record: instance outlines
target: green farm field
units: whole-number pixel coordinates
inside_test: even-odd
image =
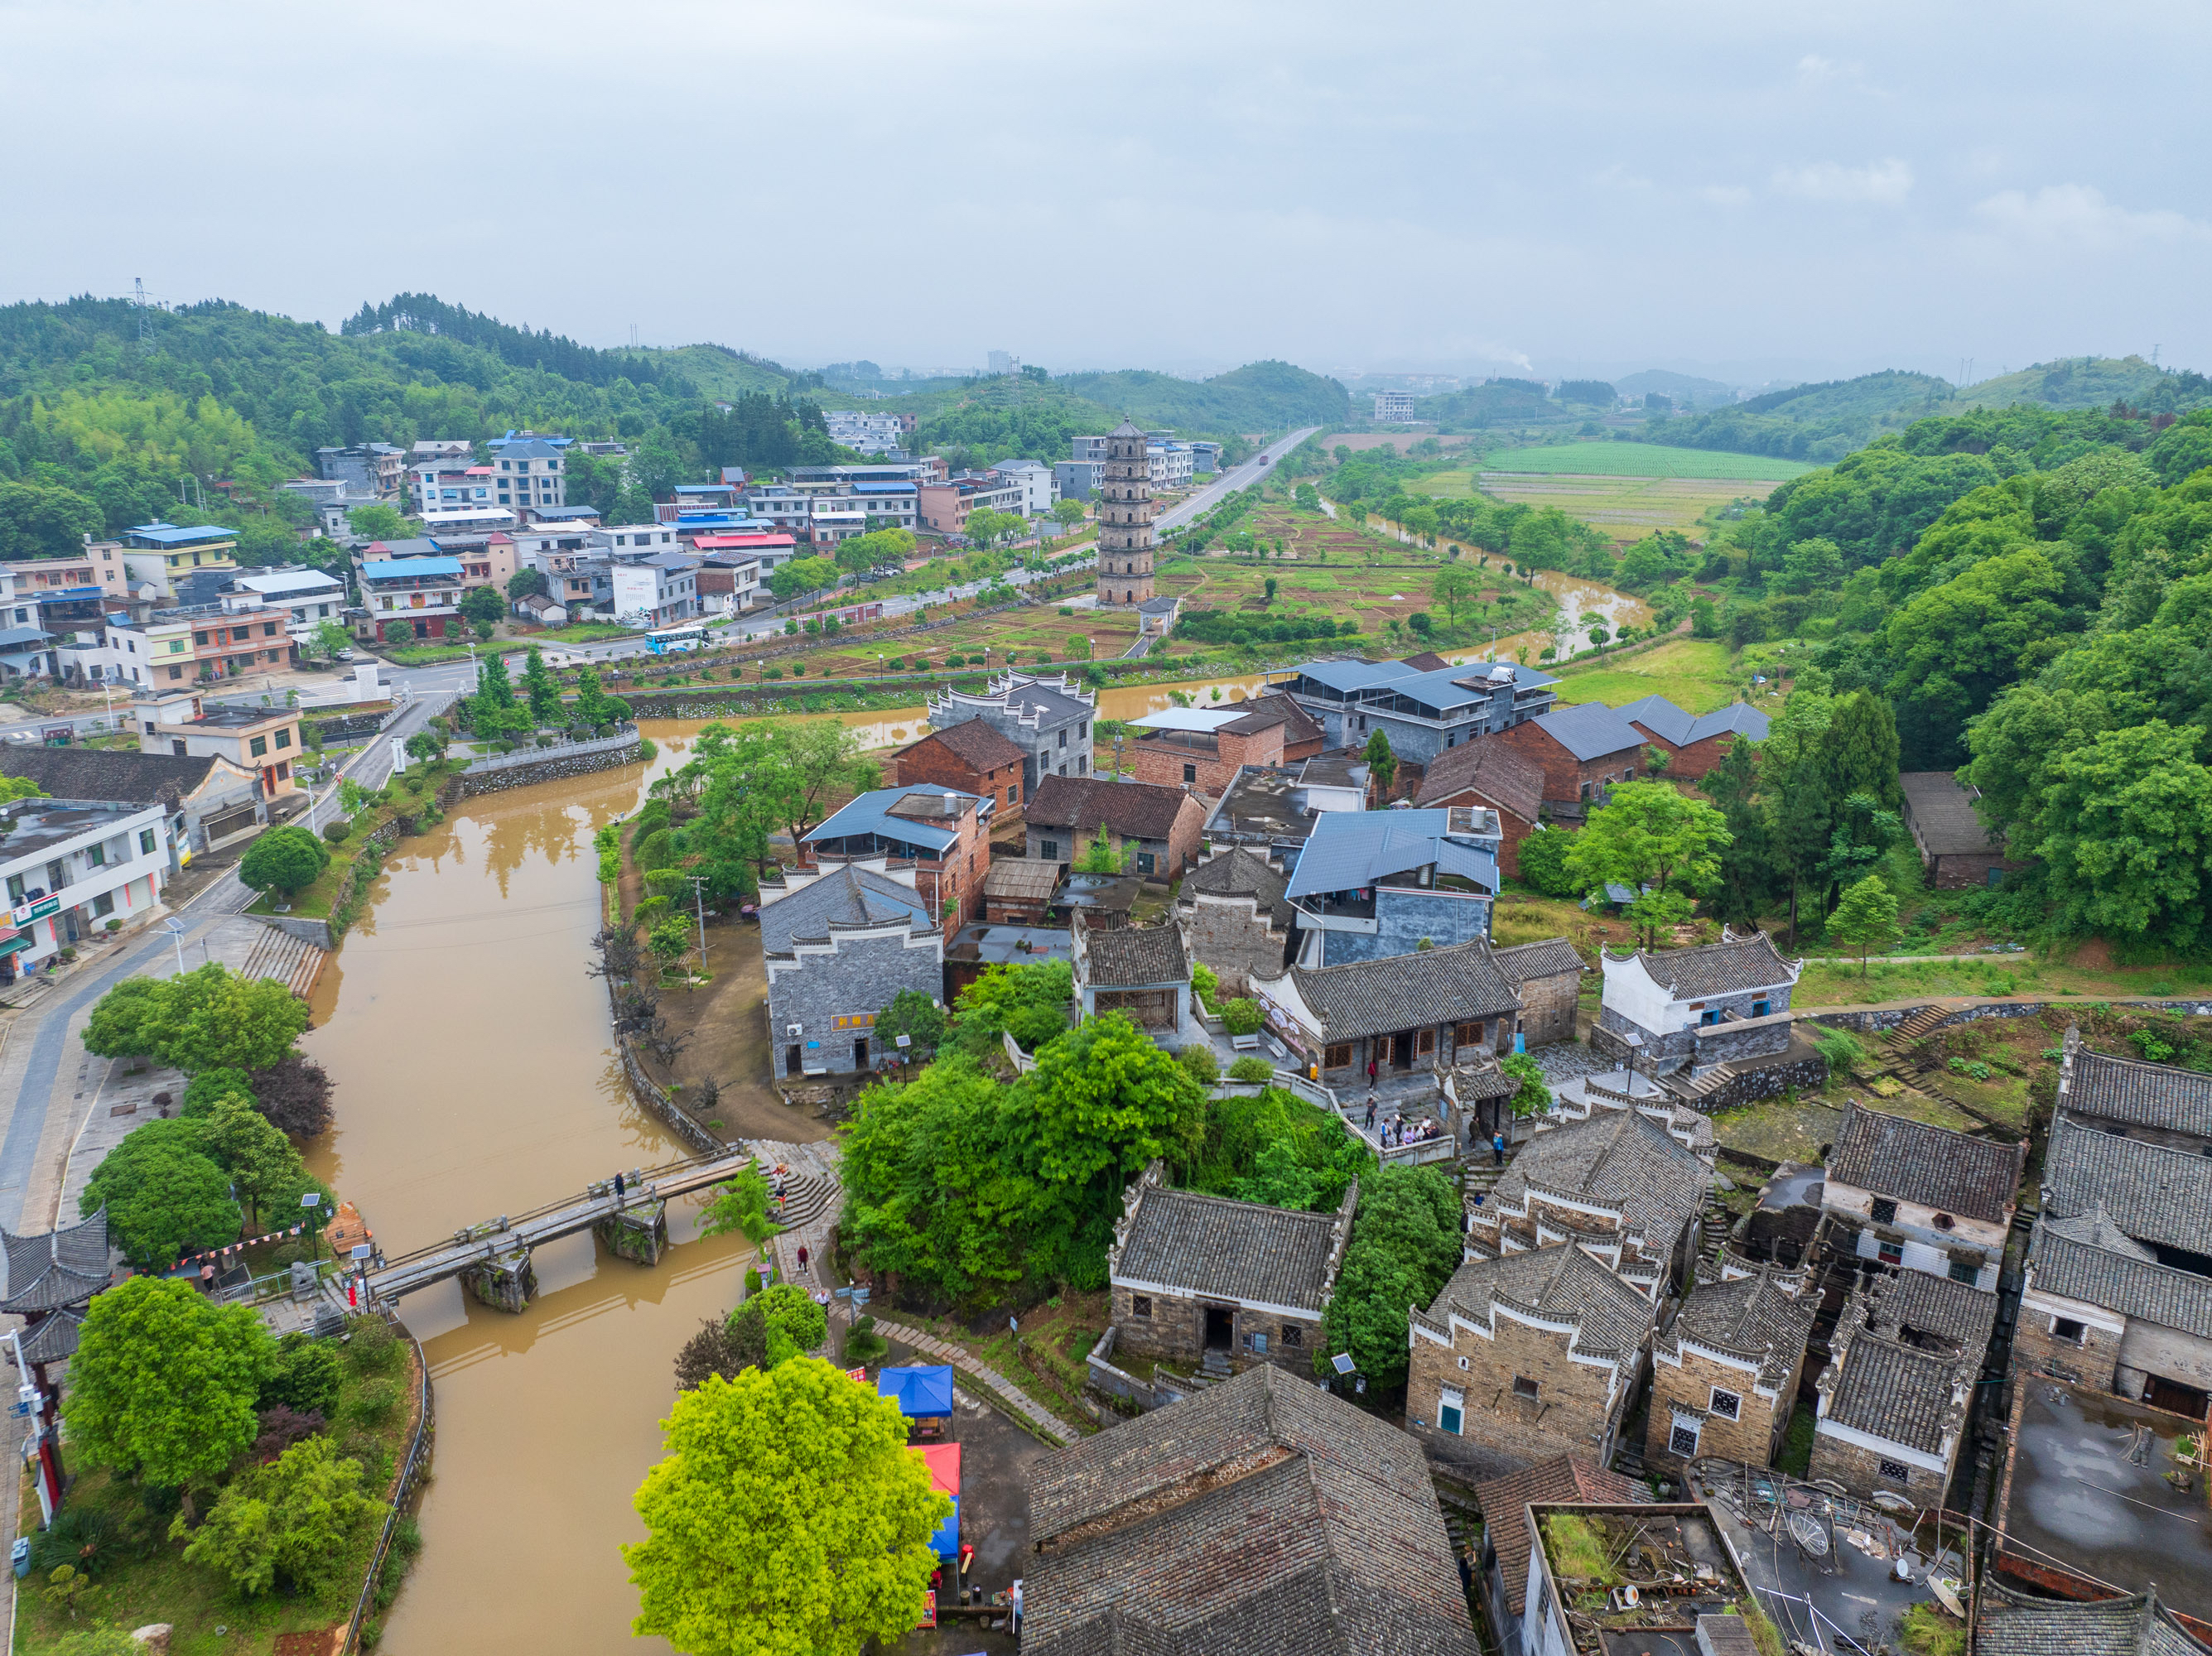
[[[1465,498],[1476,491],[1502,503],[1522,504],[1537,510],[1554,507],[1626,543],[1662,529],[1693,535],[1706,513],[1739,500],[1762,500],[1772,486],[1763,480],[1593,475],[1573,473],[1510,473],[1457,470],[1433,474],[1407,484],[1408,491],[1442,499]]]
[[[1661,695],[1691,713],[1704,713],[1725,706],[1737,698],[1736,687],[1731,682],[1728,648],[1722,641],[1683,639],[1620,659],[1618,666],[1565,673],[1558,682],[1557,692],[1561,703],[1599,702],[1615,707],[1651,694]]]
[[[1562,474],[1626,477],[1743,480],[1781,482],[1816,469],[1811,464],[1723,452],[1682,449],[1652,444],[1595,440],[1490,452],[1484,457],[1480,468],[1486,472]]]

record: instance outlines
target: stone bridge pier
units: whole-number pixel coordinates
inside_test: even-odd
[[[538,1284],[530,1249],[517,1239],[509,1239],[505,1246],[482,1260],[465,1267],[459,1274],[464,1286],[483,1304],[518,1315],[526,1311],[537,1293]]]
[[[635,1202],[593,1224],[593,1234],[610,1253],[642,1265],[657,1265],[669,1244],[665,1203],[664,1199],[655,1198]]]

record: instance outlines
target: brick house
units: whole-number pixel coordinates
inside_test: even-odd
[[[1304,1377],[1322,1343],[1321,1325],[1342,1259],[1359,1192],[1354,1180],[1336,1211],[1318,1213],[1283,1209],[1167,1187],[1163,1163],[1156,1161],[1128,1187],[1107,1259],[1117,1350],[1188,1366],[1238,1369],[1270,1362]]]
[[[965,722],[981,720],[999,731],[1024,751],[1022,798],[1028,801],[1048,776],[1084,777],[1090,773],[1096,698],[1064,674],[1050,678],[1011,672],[988,681],[984,692],[975,693],[949,688],[931,698],[925,709],[928,723],[939,733]]]
[[[1501,828],[1499,867],[1507,878],[1518,877],[1519,846],[1540,825],[1544,797],[1545,773],[1540,767],[1501,740],[1484,738],[1449,750],[1430,762],[1413,800],[1418,808],[1468,806],[1493,811]]]
[[[873,790],[859,795],[799,839],[797,848],[802,868],[836,860],[883,857],[915,870],[917,890],[940,919],[946,942],[980,906],[988,851],[981,799],[974,794],[937,787],[913,789],[894,787]]]
[[[981,813],[987,824],[1001,821],[1020,810],[1020,792],[1025,757],[1024,750],[986,721],[975,719],[934,732],[892,754],[885,767],[885,784],[910,788],[929,785],[972,794],[990,804]]]
[[[1669,1328],[1654,1342],[1652,1386],[1644,1452],[1646,1462],[1679,1467],[1701,1456],[1715,1456],[1756,1466],[1771,1465],[1787,1431],[1820,1296],[1808,1289],[1807,1275],[1764,1267],[1726,1281],[1700,1283],[1685,1302]]]
[[[1899,779],[1903,793],[1902,820],[1923,859],[1930,886],[1942,890],[1997,886],[2004,874],[2029,865],[2005,857],[2002,836],[1983,824],[1973,807],[1981,792],[1960,783],[1951,772],[1905,773]]]
[[[1133,873],[1164,881],[1182,874],[1194,858],[1206,813],[1197,798],[1181,788],[1091,778],[1053,776],[1047,777],[1029,798],[1025,811],[1028,857],[1065,865],[1078,860],[1102,828],[1115,852],[1133,852]]]
[[[1292,938],[1290,903],[1285,895],[1287,878],[1280,868],[1257,852],[1234,846],[1201,860],[1184,878],[1178,890],[1178,914],[1193,956],[1216,973],[1224,998],[1243,997],[1252,977],[1279,978],[1289,961]]]
[[[1319,755],[1322,748],[1320,727],[1290,697],[1274,695],[1222,708],[1170,708],[1134,721],[1140,733],[1128,750],[1132,773],[1139,781],[1170,786],[1193,787],[1211,798],[1220,798],[1242,767],[1281,767]]]
[[[1740,937],[1724,929],[1720,943],[1658,951],[1638,950],[1622,958],[1601,950],[1599,961],[1604,986],[1591,1043],[1595,1049],[1617,1059],[1631,1058],[1656,1075],[1687,1064],[1694,1067],[1784,1052],[1790,1044],[1790,998],[1803,963],[1784,959],[1763,931]]]
[[[1462,1264],[1427,1307],[1409,1309],[1410,1355],[1406,1411],[1409,1428],[1436,1459],[1492,1474],[1537,1459],[1572,1453],[1604,1465],[1610,1460],[1648,1355],[1656,1313],[1652,1303],[1575,1244],[1563,1244]]]
[[[1029,1556],[1024,1562],[1024,1656],[1097,1656],[1101,1651],[1298,1653],[1300,1656],[1370,1656],[1385,1651],[1431,1656],[1480,1656],[1450,1538],[1419,1447],[1391,1425],[1273,1364],[1262,1364],[1196,1395],[1043,1455],[1029,1477]]]
[[[1595,1111],[1584,1120],[1553,1126],[1541,1123],[1485,1199],[1467,1210],[1465,1244],[1468,1255],[1509,1256],[1571,1240],[1656,1305],[1668,1292],[1687,1285],[1701,1234],[1698,1221],[1713,1175],[1709,1165],[1662,1126],[1634,1109]]]
[[[1648,770],[1643,735],[1608,707],[1595,702],[1560,707],[1479,740],[1500,743],[1544,773],[1542,799],[1553,816],[1580,818],[1591,806],[1602,804],[1611,784],[1633,779]]]
[[[2062,1112],[2054,1123],[2044,1163],[2042,1214],[2033,1236],[2015,1334],[2015,1350],[2022,1365],[2078,1373],[2084,1383],[2157,1408],[2203,1418],[2212,1394],[2212,1277],[2203,1273],[2212,1227],[2212,1185],[2204,1153],[2118,1135]]]
[[[1531,1047],[1575,1040],[1583,964],[1572,944],[1565,937],[1558,937],[1492,949],[1492,961],[1521,996],[1522,1010],[1513,1032],[1523,1037],[1523,1045]]]
[[[1959,1456],[1970,1404],[1996,1314],[1998,1296],[1945,1278],[1911,1271],[1878,1275],[1872,1287],[1852,1290],[1830,1341],[1831,1362],[1819,1380],[1819,1403],[1808,1477],[1831,1480],[1863,1498],[1884,1490],[1924,1507],[1942,1505]]]
[[[1534,1503],[1633,1503],[1648,1498],[1650,1487],[1577,1455],[1561,1455],[1474,1484],[1474,1490],[1484,1520],[1480,1574],[1492,1627],[1502,1631],[1505,1656],[1520,1656],[1520,1637],[1532,1548],[1526,1509]]]
[[[894,870],[881,857],[827,869],[791,870],[761,885],[760,925],[768,983],[768,1016],[774,1077],[781,1079],[867,1071],[882,1054],[871,1044],[877,1016],[903,989],[938,998],[942,992],[945,941],[909,865]]]
[[[1854,1101],[1849,1103],[1827,1161],[1822,1205],[1828,1244],[1838,1254],[1932,1275],[1994,1293],[2026,1164],[2027,1143],[2005,1143],[1865,1108]]]
[[[1379,1077],[1462,1062],[1462,1052],[1492,1054],[1509,1045],[1510,1030],[1521,1010],[1519,996],[1498,968],[1486,943],[1478,942],[1316,969],[1292,968],[1273,980],[1254,977],[1249,987],[1273,1028],[1327,1086],[1355,1090],[1365,1087],[1370,1061]]]
[[[1767,714],[1741,701],[1702,716],[1692,715],[1662,695],[1652,695],[1614,709],[1616,715],[1633,726],[1669,757],[1665,773],[1669,779],[1697,780],[1717,766],[1736,741],[1764,742],[1771,725]]]

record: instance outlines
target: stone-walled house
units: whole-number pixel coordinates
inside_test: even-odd
[[[949,688],[932,697],[927,707],[927,721],[939,733],[968,721],[981,720],[1007,738],[1024,753],[1021,798],[1028,801],[1047,777],[1089,775],[1096,698],[1064,674],[1048,677],[1010,672],[990,680],[981,694]]]
[[[1568,1123],[1590,1119],[1609,1111],[1634,1111],[1698,1156],[1710,1170],[1715,1162],[1717,1151],[1710,1115],[1677,1099],[1674,1094],[1637,1071],[1620,1070],[1569,1078],[1553,1091],[1552,1109],[1532,1123],[1533,1131],[1541,1132]]]
[[[1269,1364],[1042,1457],[1029,1479],[1030,1556],[1018,1566],[1025,1579],[1024,1656],[1102,1656],[1102,1653],[1236,1653],[1236,1656],[1481,1656],[1452,1545],[1419,1446],[1390,1425],[1316,1386]]]
[[[1647,1358],[1656,1311],[1651,1302],[1578,1247],[1565,1243],[1463,1264],[1427,1307],[1409,1310],[1410,1350],[1407,1415],[1409,1428],[1437,1459],[1488,1476],[1565,1453],[1608,1463]]]
[[[1480,1049],[1492,1054],[1510,1045],[1510,1030],[1521,1010],[1519,995],[1498,968],[1486,943],[1477,940],[1452,947],[1315,969],[1294,968],[1271,980],[1254,977],[1249,988],[1275,1033],[1297,1051],[1297,1060],[1331,1088],[1354,1091],[1367,1086],[1367,1065],[1375,1064],[1377,1078],[1462,1062],[1458,1054]]]
[[[1808,1291],[1805,1274],[1765,1267],[1726,1281],[1698,1283],[1654,1347],[1652,1388],[1644,1451],[1646,1462],[1676,1466],[1705,1455],[1755,1465],[1769,1465],[1780,1450],[1793,1409],[1820,1295]]]
[[[1863,1498],[1885,1490],[1924,1507],[1941,1505],[1957,1464],[1970,1404],[1996,1314],[1997,1295],[1946,1278],[1908,1271],[1879,1277],[1872,1287],[1851,1292],[1830,1342],[1832,1361],[1820,1379],[1818,1410],[1808,1475],[1812,1480],[1831,1480]]]
[[[1563,1455],[1474,1483],[1474,1493],[1484,1520],[1480,1572],[1492,1628],[1502,1630],[1505,1656],[1521,1656],[1521,1630],[1532,1550],[1527,1510],[1533,1503],[1632,1503],[1649,1498],[1650,1487],[1578,1456]]]
[[[2195,1154],[2212,1149],[2212,1075],[2096,1052],[2083,1044],[2077,1026],[2069,1026],[2063,1040],[2057,1110],[2099,1131]]]
[[[1081,1016],[1086,1019],[1110,1011],[1120,1011],[1164,1045],[1178,1046],[1203,1035],[1194,1009],[1188,953],[1178,924],[1105,931],[1093,931],[1079,912],[1072,927],[1073,984]]]
[[[1285,895],[1286,877],[1282,869],[1259,852],[1233,846],[1201,860],[1182,880],[1177,896],[1179,915],[1194,957],[1216,973],[1224,998],[1243,997],[1252,977],[1279,978],[1288,963],[1292,937],[1291,906]]]
[[[1116,854],[1126,854],[1131,873],[1164,882],[1182,874],[1195,857],[1206,811],[1195,796],[1181,789],[1095,778],[1062,778],[1056,775],[1047,779],[1029,798],[1025,810],[1028,857],[1065,865],[1078,860],[1102,831]]]
[[[1670,779],[1698,780],[1717,766],[1737,739],[1760,743],[1769,734],[1770,720],[1766,713],[1740,701],[1704,715],[1692,715],[1662,695],[1652,695],[1614,709],[1617,715],[1634,726],[1669,758],[1665,774]]]
[[[1941,1277],[1994,1293],[2027,1153],[2026,1143],[2004,1143],[1864,1108],[1854,1101],[1848,1105],[1827,1164],[1822,1203],[1830,1247],[1839,1254]]]
[[[944,936],[916,889],[911,865],[893,870],[879,858],[830,868],[793,870],[761,885],[760,926],[767,980],[772,1075],[779,1080],[868,1071],[884,1053],[873,1046],[871,1034],[878,1016],[902,990],[913,990],[937,1000],[943,992]]]
[[[1337,1211],[1325,1214],[1293,1210],[1170,1188],[1157,1161],[1124,1193],[1124,1211],[1109,1253],[1109,1276],[1117,1351],[1193,1367],[1238,1369],[1272,1362],[1300,1376],[1311,1376],[1313,1357],[1322,1344],[1321,1326],[1342,1259],[1359,1192],[1354,1180]]]
[[[1659,1125],[1636,1111],[1620,1108],[1540,1131],[1522,1145],[1495,1188],[1468,1207],[1465,1247],[1469,1257],[1501,1256],[1573,1243],[1620,1276],[1632,1289],[1656,1304],[1668,1289],[1686,1285],[1697,1256],[1700,1216],[1712,1176],[1710,1166]]]
[[[1583,965],[1573,945],[1564,937],[1492,949],[1492,957],[1498,968],[1522,997],[1522,1010],[1515,1029],[1525,1046],[1533,1047],[1574,1040]]]
[[[1803,963],[1784,959],[1763,931],[1741,938],[1725,930],[1720,943],[1658,951],[1638,950],[1623,958],[1600,952],[1604,991],[1591,1044],[1599,1051],[1656,1074],[1780,1054],[1790,1046],[1790,999]]]
[[[1451,749],[1436,757],[1428,766],[1413,800],[1417,808],[1467,807],[1494,812],[1500,825],[1499,867],[1508,878],[1519,877],[1519,852],[1523,840],[1541,827],[1544,770],[1500,741],[1478,740]]]

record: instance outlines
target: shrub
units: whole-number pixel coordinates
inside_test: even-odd
[[[278,1405],[326,1417],[336,1406],[343,1379],[343,1362],[333,1344],[301,1334],[287,1335],[281,1343],[276,1372],[260,1390],[259,1406],[264,1410]]]
[[[842,1356],[846,1364],[856,1366],[878,1360],[888,1351],[888,1341],[876,1332],[873,1317],[865,1314],[855,1320],[845,1337]]]
[[[111,1557],[113,1526],[106,1513],[96,1507],[71,1503],[58,1509],[51,1525],[33,1536],[31,1558],[33,1572],[43,1577],[65,1565],[87,1576],[97,1576]]]
[[[400,1343],[390,1325],[380,1317],[361,1316],[350,1319],[346,1349],[349,1359],[357,1373],[377,1374],[391,1371],[401,1356]]]
[[[1551,828],[1529,834],[1521,844],[1519,857],[1520,879],[1540,895],[1549,897],[1569,898],[1580,895],[1572,877],[1568,874],[1565,864],[1572,837],[1568,830]]]
[[[1211,1086],[1218,1079],[1219,1067],[1217,1055],[1209,1046],[1194,1044],[1181,1048],[1176,1055],[1178,1062],[1202,1084]]]
[[[1218,992],[1218,986],[1217,974],[1203,962],[1194,962],[1192,968],[1192,980],[1194,990],[1210,1010]]]
[[[1273,1079],[1273,1069],[1267,1059],[1249,1055],[1235,1059],[1228,1072],[1231,1080],[1240,1083],[1266,1083]]]
[[[398,1390],[394,1382],[387,1379],[379,1379],[364,1384],[352,1400],[348,1412],[358,1424],[371,1428],[378,1428],[388,1423],[397,1411],[399,1400]]]
[[[966,658],[957,653],[946,656],[945,664],[947,669],[959,669],[966,666]]]
[[[111,918],[105,922],[105,929],[112,934],[121,930],[124,924],[123,920],[118,918]]]
[[[252,1072],[250,1094],[263,1116],[289,1137],[310,1140],[329,1130],[333,1116],[330,1098],[332,1084],[321,1065],[292,1052],[273,1065]]]
[[[216,1100],[234,1096],[255,1099],[251,1077],[243,1069],[216,1068],[200,1071],[191,1079],[185,1090],[181,1114],[187,1119],[210,1115]]]
[[[759,1271],[753,1267],[747,1267],[744,1278],[744,1294],[748,1297],[761,1292],[763,1280]]]
[[[274,1460],[293,1444],[325,1431],[327,1423],[325,1415],[317,1411],[300,1411],[281,1404],[260,1410],[260,1429],[251,1451],[256,1459],[264,1463]]]
[[[351,823],[342,818],[325,824],[321,830],[322,837],[331,845],[341,844],[349,838],[352,829]]]
[[[1237,998],[1225,1003],[1220,1010],[1224,1028],[1232,1035],[1239,1036],[1258,1034],[1265,1019],[1256,1002],[1248,998]]]
[[[1813,1043],[1832,1075],[1845,1072],[1865,1055],[1859,1041],[1847,1031],[1815,1026],[1811,1034]]]

